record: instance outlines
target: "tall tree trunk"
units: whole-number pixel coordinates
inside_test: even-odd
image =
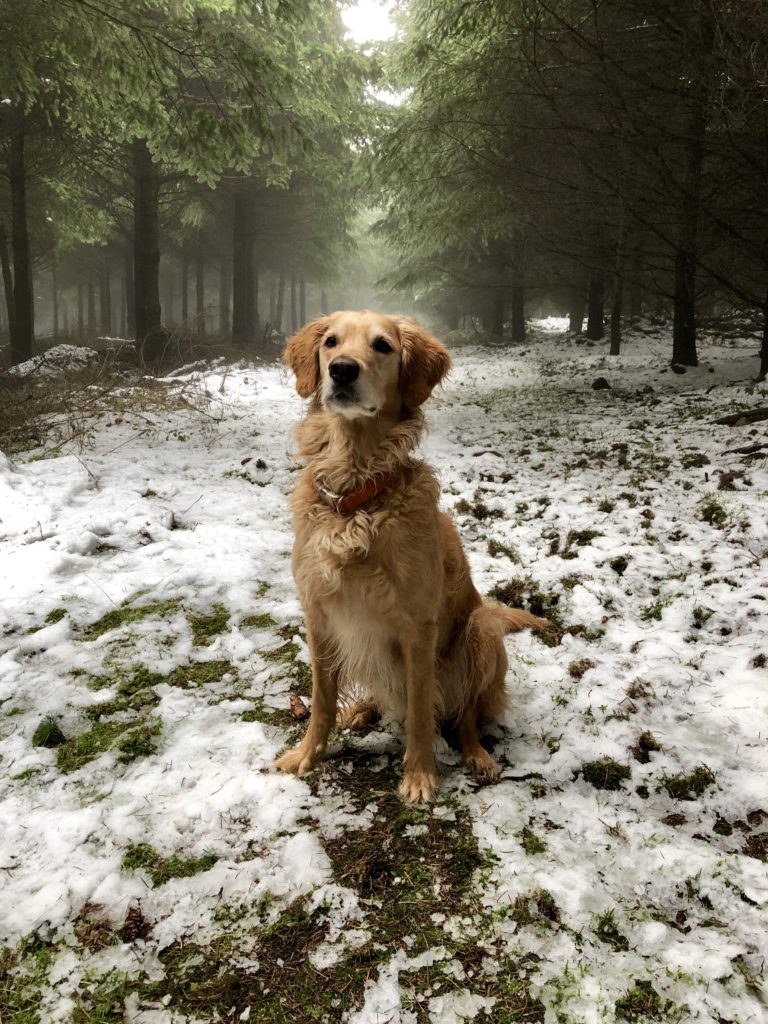
[[[84,292],[82,279],[78,275],[77,290],[77,309],[78,331],[78,337],[81,342],[84,340],[85,331],[84,314]]]
[[[260,333],[261,320],[260,307],[260,281],[259,268],[258,264],[254,262],[253,273],[253,325],[254,333]]]
[[[135,338],[136,334],[135,297],[133,251],[132,245],[127,245],[124,251],[124,262],[123,273],[125,304],[125,332],[124,337]]]
[[[604,336],[604,296],[605,290],[604,281],[601,277],[592,279],[589,284],[588,305],[588,317],[586,337],[591,340],[601,340]]]
[[[767,286],[763,307],[763,330],[760,357],[760,367],[758,380],[764,381],[768,375],[768,288]]]
[[[713,13],[705,9],[698,9],[689,21],[686,42],[693,67],[690,75],[684,76],[686,94],[683,98],[687,108],[687,117],[682,136],[683,146],[681,196],[678,209],[677,244],[674,263],[675,272],[673,308],[673,341],[672,364],[698,366],[696,343],[696,302],[695,289],[698,254],[698,230],[700,211],[701,184],[707,116],[708,98],[707,71],[695,68],[703,56],[709,60],[714,34]]]
[[[159,287],[160,250],[159,245],[159,173],[144,139],[137,139],[132,143],[134,180],[134,285],[137,346],[143,359],[153,361],[162,354],[164,338],[161,322],[161,309]]]
[[[297,296],[296,279],[295,275],[292,275],[290,281],[290,307],[291,327],[292,333],[297,332],[299,327],[297,305]]]
[[[621,352],[622,313],[626,252],[626,211],[622,202],[619,220],[617,238],[611,302],[610,327],[610,344],[609,355],[618,356]]]
[[[34,301],[32,281],[32,264],[27,223],[27,200],[26,196],[27,180],[25,152],[25,139],[26,117],[20,110],[13,108],[7,155],[11,195],[12,241],[14,294],[14,329],[11,339],[11,359],[14,364],[31,358],[34,339]]]
[[[61,307],[64,337],[69,340],[69,331],[70,327],[69,322],[69,307],[65,296],[62,293],[61,302]]]
[[[493,290],[490,300],[489,319],[489,323],[490,333],[494,336],[499,338],[503,337],[504,322],[505,314],[505,289],[497,286]]]
[[[188,324],[189,308],[188,304],[189,294],[189,257],[186,242],[182,248],[181,271],[181,318],[184,331],[188,329]]]
[[[230,304],[231,282],[229,270],[229,263],[226,257],[222,255],[219,265],[219,332],[222,337],[228,337],[230,329]]]
[[[609,355],[616,356],[621,355],[621,343],[622,339],[621,322],[624,284],[623,277],[620,273],[617,273],[614,278],[611,306],[610,327],[610,346]]]
[[[285,288],[285,274],[281,271],[279,275],[278,284],[275,317],[275,327],[278,332],[282,334]]]
[[[269,323],[273,328],[275,324],[276,306],[276,283],[274,274],[270,274],[269,301]]]
[[[88,302],[88,335],[91,339],[95,337],[96,333],[96,310],[95,295],[94,276],[92,267],[90,266],[88,276],[88,292],[87,296]]]
[[[304,276],[302,275],[299,280],[299,321],[302,326],[307,322],[306,301],[306,282]]]
[[[583,324],[585,312],[585,291],[583,287],[579,286],[573,286],[570,288],[569,301],[569,332],[577,335],[581,335],[583,328]]]
[[[525,289],[523,285],[519,283],[515,283],[512,287],[511,292],[511,318],[512,342],[526,342],[525,304]]]
[[[54,255],[51,272],[51,279],[52,319],[52,333],[54,342],[59,340],[59,307],[58,280],[56,260]]]
[[[103,250],[100,266],[100,328],[102,336],[108,337],[112,336],[111,270],[108,250]]]
[[[232,316],[232,334],[235,345],[244,346],[253,340],[253,205],[251,196],[240,189],[234,192],[233,275]]]
[[[0,264],[2,268],[2,276],[7,314],[9,338],[13,339],[15,331],[15,318],[13,276],[11,266],[7,235],[5,225],[0,222]]]
[[[195,256],[195,280],[196,314],[197,330],[200,335],[205,336],[206,332],[205,299],[205,261],[199,246]]]
[[[119,322],[119,338],[126,338],[127,322],[127,300],[125,274],[121,274],[119,279],[120,283],[119,302],[120,317]]]

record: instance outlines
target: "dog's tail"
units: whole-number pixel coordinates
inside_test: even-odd
[[[486,616],[490,617],[501,629],[502,634],[519,631],[528,628],[543,630],[550,628],[551,624],[548,620],[538,617],[522,609],[516,608],[511,608],[491,602],[485,601],[483,606]]]

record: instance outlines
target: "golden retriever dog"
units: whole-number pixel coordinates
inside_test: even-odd
[[[373,313],[344,311],[318,318],[291,337],[284,358],[295,373],[298,393],[312,402],[298,432],[299,455],[305,465],[292,499],[295,534],[292,568],[304,614],[312,666],[311,718],[301,744],[277,758],[277,768],[303,776],[323,757],[332,727],[363,727],[382,709],[404,716],[406,745],[401,796],[410,803],[433,799],[438,783],[433,744],[438,720],[454,723],[464,766],[486,780],[499,775],[499,765],[479,742],[479,725],[495,718],[506,707],[505,680],[507,659],[502,637],[508,632],[547,624],[529,613],[484,601],[473,585],[467,560],[451,517],[438,510],[439,486],[434,471],[414,454],[423,430],[422,405],[451,368],[449,353],[437,339],[410,319]]]

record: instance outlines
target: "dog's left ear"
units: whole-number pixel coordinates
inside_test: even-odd
[[[441,382],[450,369],[451,361],[447,350],[434,336],[409,318],[402,318],[397,321],[403,346],[400,379],[401,390],[404,405],[412,410],[425,402],[436,385]]]
[[[318,352],[322,336],[329,324],[329,318],[325,315],[310,322],[288,340],[283,356],[284,360],[292,369],[296,377],[296,389],[302,398],[309,398],[319,386],[320,378]]]

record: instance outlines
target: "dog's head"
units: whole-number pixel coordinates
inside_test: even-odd
[[[342,311],[318,318],[307,325],[288,341],[284,357],[295,373],[297,392],[305,398],[315,395],[323,409],[351,418],[374,416],[382,412],[397,414],[404,407],[411,410],[421,405],[450,369],[450,358],[444,346],[427,331],[408,318],[365,312]]]

